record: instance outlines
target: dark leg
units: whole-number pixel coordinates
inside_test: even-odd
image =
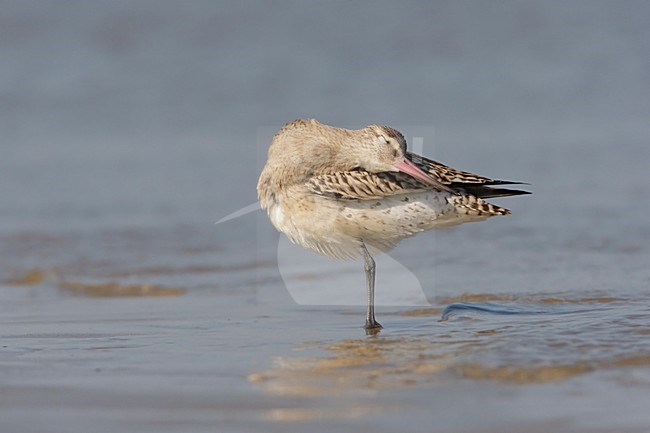
[[[365,261],[364,271],[365,270],[367,286],[367,310],[365,328],[368,331],[373,332],[379,332],[377,331],[383,327],[375,320],[374,309],[374,296],[375,274],[375,262],[367,250],[364,243],[362,241],[360,248],[362,254]]]

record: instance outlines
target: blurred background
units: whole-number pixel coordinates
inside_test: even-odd
[[[312,117],[333,125],[356,128],[375,122],[401,128],[413,125],[435,126],[436,148],[425,142],[425,153],[460,168],[482,170],[486,175],[534,181],[537,193],[553,180],[531,177],[530,170],[542,166],[597,177],[609,169],[605,166],[593,166],[593,173],[561,162],[579,154],[570,164],[593,165],[596,152],[607,152],[619,179],[626,175],[618,154],[645,152],[650,134],[650,5],[644,1],[512,1],[360,2],[266,2],[162,1],[4,1],[0,8],[0,196],[2,207],[0,230],[41,230],[51,228],[114,227],[209,223],[255,200],[255,186],[271,135],[258,136],[259,127],[268,132],[295,118]],[[600,184],[583,183],[596,189],[606,185]]]
[[[25,432],[210,431],[226,419],[225,431],[303,431],[307,422],[310,431],[431,431],[431,426],[462,432],[547,431],[648,431],[650,260],[650,2],[644,0],[496,1],[177,1],[151,0],[73,1],[0,0],[0,340],[0,430]],[[274,131],[295,118],[315,118],[324,123],[354,129],[370,124],[387,124],[402,131],[411,143],[421,136],[424,154],[454,167],[496,178],[529,182],[533,195],[495,201],[514,212],[511,216],[418,236],[403,243],[390,254],[416,276],[432,307],[414,310],[380,306],[377,317],[386,329],[375,339],[367,339],[361,328],[364,308],[296,305],[278,271],[278,234],[261,211],[217,225],[213,222],[256,201],[256,184]],[[295,248],[293,253],[313,257],[312,265],[295,265],[298,286],[327,287],[343,265]],[[388,268],[377,268],[379,305],[392,287]],[[440,323],[443,309],[461,301],[482,305],[480,312],[465,306]],[[351,263],[350,273],[363,293],[361,263]]]

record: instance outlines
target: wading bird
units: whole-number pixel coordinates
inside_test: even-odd
[[[525,191],[498,188],[502,185],[521,183],[496,180],[457,170],[407,151],[406,139],[400,132],[387,126],[371,125],[358,130],[350,130],[324,125],[313,119],[293,121],[283,126],[273,139],[268,152],[268,159],[259,179],[257,189],[261,207],[266,210],[273,225],[294,243],[326,256],[344,259],[364,258],[368,300],[365,329],[376,333],[381,327],[374,314],[375,263],[371,255],[389,251],[400,241],[423,231],[487,219],[492,216],[510,214],[508,210],[486,202],[485,198],[529,194]]]

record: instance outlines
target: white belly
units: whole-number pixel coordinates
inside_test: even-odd
[[[362,241],[372,253],[387,252],[403,239],[434,228],[446,228],[466,222],[484,220],[487,216],[473,215],[461,212],[447,201],[449,194],[431,191],[415,194],[396,195],[378,200],[337,200],[323,197],[307,195],[294,199],[284,198],[268,207],[269,217],[276,228],[287,235],[292,242],[327,256],[338,258],[356,258],[360,256],[360,245]]]

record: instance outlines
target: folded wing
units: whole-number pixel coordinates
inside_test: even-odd
[[[372,173],[362,170],[346,171],[312,177],[307,183],[307,187],[312,193],[337,199],[374,200],[385,197],[434,189],[407,174],[399,172],[390,172]],[[448,186],[461,195],[472,195],[479,198],[498,197],[531,194],[526,191],[513,189],[495,188],[495,186],[518,184],[524,184],[520,182],[497,180],[458,170],[409,152],[406,156],[422,170],[428,173],[441,183]]]
[[[443,184],[448,185],[456,191],[476,196],[482,198],[513,196],[517,195],[530,194],[530,192],[521,190],[502,188],[494,188],[494,186],[507,185],[525,185],[525,183],[492,179],[472,173],[459,170],[410,152],[406,155],[410,160],[424,171],[432,175]]]
[[[398,172],[371,173],[361,170],[333,173],[313,177],[307,184],[308,189],[314,194],[340,199],[374,200],[386,197],[413,192],[420,192],[430,188],[408,175]]]

